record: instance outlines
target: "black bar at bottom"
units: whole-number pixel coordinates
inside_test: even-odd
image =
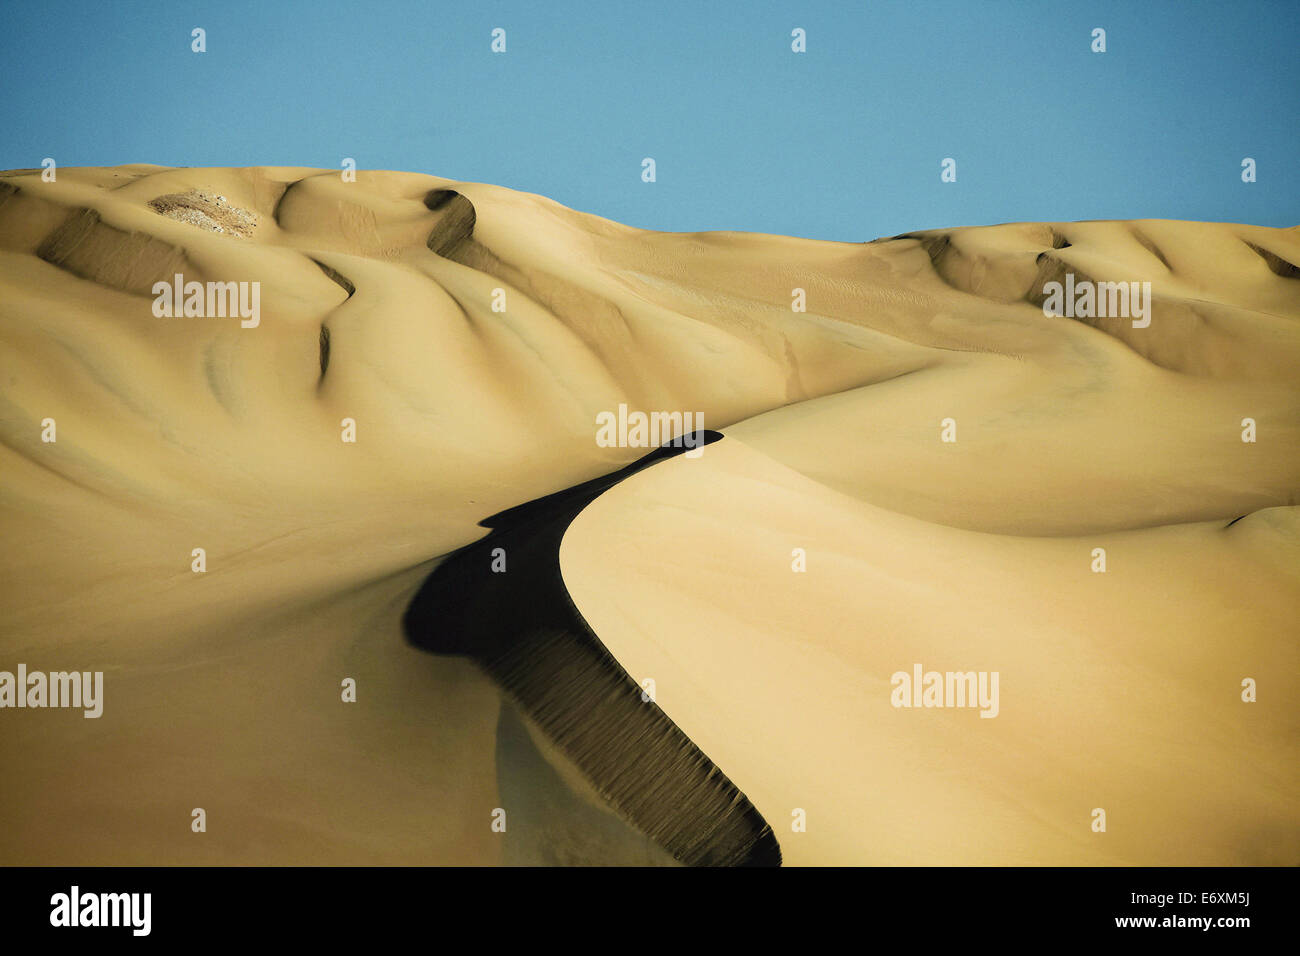
[[[146,945],[150,942],[291,940],[294,944],[387,938],[406,933],[462,949],[466,932],[496,946],[504,935],[534,935],[561,946],[567,937],[584,947],[623,946],[636,940],[668,946],[706,933],[719,942],[788,931],[814,939],[841,926],[862,942],[900,933],[921,946],[941,940],[984,942],[1090,937],[1182,943],[1196,938],[1231,944],[1260,932],[1276,934],[1291,924],[1297,870],[1262,868],[1003,869],[789,869],[764,872],[629,869],[251,868],[46,868],[0,867],[0,928],[6,942],[24,939],[94,945],[107,941]],[[118,925],[72,926],[91,921]]]

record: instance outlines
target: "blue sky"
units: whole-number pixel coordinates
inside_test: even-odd
[[[646,228],[673,230],[736,229],[860,241],[920,228],[1013,221],[1160,217],[1295,226],[1300,217],[1300,2],[1069,3],[1063,0],[788,2],[516,2],[136,2],[93,1],[10,6],[0,38],[0,168],[35,167],[48,155],[64,166],[140,162],[193,166],[298,165],[337,168],[345,156],[364,168],[413,170],[542,193],[575,208]],[[494,26],[508,31],[505,55],[488,49]],[[1107,29],[1107,53],[1090,52],[1092,28]],[[940,182],[940,161],[957,159],[957,183]],[[193,27],[207,30],[207,53],[190,52]],[[1241,159],[1256,159],[1258,182],[1241,182]],[[790,52],[794,27],[807,30],[807,53]],[[657,183],[641,182],[642,158],[657,162]]]

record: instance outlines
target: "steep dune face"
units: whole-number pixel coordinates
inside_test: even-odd
[[[790,315],[786,331],[770,331],[736,311],[727,319],[676,309],[628,286],[612,255],[651,238],[531,196],[411,174],[361,173],[353,184],[330,172],[295,169],[208,170],[136,168],[63,170],[53,184],[28,171],[0,178],[0,417],[4,526],[13,545],[0,560],[4,605],[0,642],[10,667],[106,671],[106,717],[70,723],[37,711],[12,713],[3,749],[15,772],[3,795],[3,859],[33,862],[489,862],[510,857],[489,827],[498,774],[491,739],[501,706],[494,688],[464,663],[433,660],[404,645],[399,616],[436,558],[482,535],[478,519],[640,458],[644,448],[602,448],[593,441],[595,414],[619,407],[691,411],[720,424],[787,402],[796,361],[825,367],[798,387],[816,394],[892,372],[910,350],[866,352],[849,325],[823,343],[813,320]],[[260,283],[260,319],[155,316],[153,287],[180,272],[185,281]],[[468,239],[539,299],[494,274],[456,261],[444,235]],[[96,802],[69,796],[67,769],[46,755],[87,753],[82,772],[99,787]],[[211,805],[224,822],[199,839],[188,832],[190,809]],[[679,275],[683,299],[697,311],[708,285]],[[357,708],[337,712],[342,678],[359,681]],[[794,242],[814,257],[844,258],[845,248]],[[618,253],[671,266],[679,254],[631,250]],[[356,443],[342,442],[344,418],[356,423]],[[196,548],[205,550],[206,571],[193,571]]]
[[[1300,598],[1300,531],[1295,508],[1266,509],[1225,529],[1221,521],[1055,538],[984,534],[925,521],[857,501],[790,470],[733,437],[693,460],[676,461],[636,476],[598,499],[572,525],[561,552],[565,581],[587,621],[636,680],[653,680],[659,705],[726,772],[776,830],[786,864],[991,865],[1292,865],[1300,855],[1298,818],[1295,609]],[[998,673],[996,707],[895,708],[891,678],[920,664],[924,671]],[[1255,677],[1269,697],[1251,705],[1240,700],[1242,678]],[[1106,549],[1107,573],[1093,573],[1093,548]],[[1106,811],[1106,833],[1091,830],[1096,807]],[[791,569],[798,548],[807,570]]]
[[[725,233],[654,234],[569,210],[539,196],[414,174],[304,169],[62,169],[52,184],[34,170],[0,175],[0,517],[10,546],[0,558],[0,667],[103,669],[108,674],[105,718],[62,721],[57,713],[4,716],[21,734],[5,733],[5,760],[18,768],[0,811],[18,823],[0,837],[0,860],[13,862],[489,862],[508,857],[486,823],[498,797],[492,744],[500,704],[494,689],[471,669],[403,647],[397,619],[435,559],[483,535],[483,517],[619,467],[646,449],[601,447],[594,439],[596,415],[619,408],[694,412],[749,452],[709,478],[690,511],[719,491],[730,499],[739,536],[764,535],[762,502],[739,485],[801,475],[808,507],[908,521],[908,547],[930,527],[951,535],[951,554],[982,561],[978,531],[1023,541],[1131,532],[1191,521],[1224,523],[1246,513],[1290,516],[1300,445],[1300,236],[1294,231],[1195,222],[1009,224],[855,244]],[[1152,321],[1145,329],[1124,320],[1045,317],[1041,285],[1066,271],[1093,281],[1152,282]],[[200,283],[258,284],[257,321],[155,314],[155,288],[178,275]],[[855,578],[824,579],[802,609],[812,641],[856,606],[836,604]],[[600,522],[572,544],[574,593],[589,601],[605,549]],[[95,750],[86,773],[101,782],[102,804],[54,796],[66,792],[67,771],[45,756]],[[226,825],[196,843],[187,820],[204,801],[223,808]],[[716,583],[747,594],[757,571],[741,562]],[[875,597],[899,612],[920,613],[906,588]],[[355,708],[339,703],[339,681],[357,676],[362,692]],[[745,614],[723,601],[718,612],[742,633]],[[628,622],[605,621],[617,657]],[[1140,642],[1148,625],[1117,624],[1117,636]],[[1260,514],[1233,525],[1234,541],[1254,534]],[[940,420],[952,418],[957,442],[940,442]],[[836,544],[867,561],[871,542]],[[1241,442],[1242,419],[1257,423],[1258,441]],[[781,802],[780,780],[754,780]],[[203,548],[207,571],[192,571],[193,549]],[[1269,519],[1285,543],[1290,518]]]

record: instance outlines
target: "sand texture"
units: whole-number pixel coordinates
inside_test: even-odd
[[[104,716],[54,709],[0,709],[0,864],[667,863],[670,857],[604,800],[543,727],[469,659],[425,653],[402,634],[402,613],[440,560],[487,535],[483,518],[620,469],[648,450],[598,444],[596,416],[619,409],[694,413],[723,440],[637,472],[595,498],[564,532],[558,563],[575,608],[632,680],[654,679],[656,706],[733,781],[773,828],[785,864],[1300,864],[1300,230],[1165,220],[980,226],[846,244],[731,232],[663,233],[638,230],[514,190],[411,173],[272,168],[208,169],[131,166],[0,173],[0,669],[103,671]],[[1043,285],[1069,275],[1082,282],[1150,282],[1152,321],[1044,315]],[[893,706],[891,674],[925,670],[998,672],[999,711]],[[258,282],[259,318],[154,315],[155,282]],[[207,833],[191,832],[191,810],[206,809]],[[505,834],[490,827],[497,807],[511,815]],[[340,700],[343,679],[356,680],[356,703]]]

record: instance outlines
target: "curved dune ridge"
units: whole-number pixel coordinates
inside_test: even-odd
[[[569,523],[597,496],[621,480],[686,449],[682,446],[658,448],[620,471],[484,519],[492,533],[441,561],[404,613],[403,629],[415,645],[439,654],[462,654],[474,660],[517,702],[606,802],[683,864],[705,866],[779,866],[781,851],[769,825],[719,768],[686,737],[612,658],[572,603],[560,574],[559,547]],[[713,431],[694,434],[701,446],[723,438]]]
[[[728,436],[695,459],[665,461],[608,490],[577,516],[560,546],[560,570],[578,612],[633,681],[656,680],[658,706],[771,823],[786,863],[1297,863],[1297,489],[1300,485],[1300,230],[1162,220],[1018,224],[925,231],[857,244],[727,232],[656,234],[574,211],[535,195],[419,174],[294,168],[201,169],[136,166],[0,173],[0,514],[10,546],[0,558],[0,669],[105,671],[105,716],[4,710],[1,863],[640,862],[656,858],[536,720],[496,747],[501,690],[475,665],[406,646],[400,616],[439,560],[484,536],[481,519],[619,469],[647,451],[596,443],[596,416],[619,409],[694,412]],[[1000,672],[1000,714],[891,706],[891,674],[924,668]],[[259,317],[157,317],[153,289],[177,275],[203,283],[259,283]],[[1151,318],[1045,316],[1046,283],[1151,283]],[[187,827],[197,805],[219,823],[198,839]],[[514,807],[522,824],[496,832],[490,814]],[[357,703],[339,701],[344,677],[357,680]],[[1258,681],[1258,701],[1241,702],[1242,679]],[[1091,831],[1093,809],[1107,809],[1108,831]]]

